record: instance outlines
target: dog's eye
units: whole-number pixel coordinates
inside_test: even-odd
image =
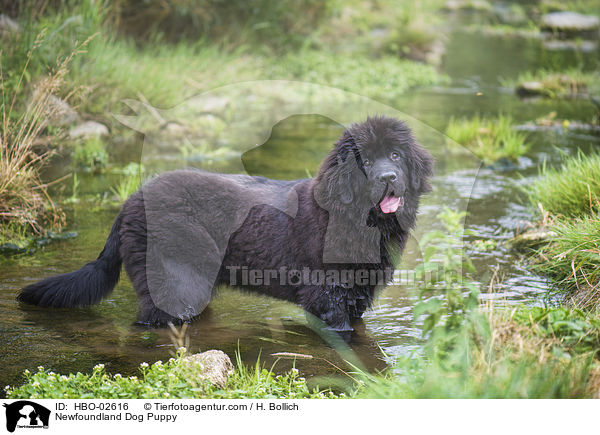
[[[370,165],[372,164],[370,160],[366,159],[363,161],[363,165],[366,167],[372,166]]]
[[[399,153],[396,152],[392,152],[390,156],[391,159],[394,160],[398,160],[400,157]]]

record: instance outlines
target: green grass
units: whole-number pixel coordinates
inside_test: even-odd
[[[538,252],[534,268],[552,278],[557,291],[567,296],[572,304],[585,308],[596,308],[600,300],[600,238],[600,154],[596,153],[588,155],[579,152],[574,156],[565,156],[561,168],[542,167],[540,177],[527,187],[526,191],[532,204],[538,204],[550,217],[549,229],[556,233]]]
[[[203,42],[191,43],[182,42],[172,46],[161,44],[154,46],[138,46],[131,40],[122,39],[116,40],[108,37],[104,31],[91,46],[86,54],[72,67],[69,78],[73,87],[91,90],[80,106],[82,111],[105,116],[121,110],[120,102],[127,98],[147,100],[152,105],[161,108],[169,108],[192,96],[229,83],[260,78],[261,64],[257,57],[244,54],[243,50],[227,50],[217,44]]]
[[[567,2],[556,0],[547,0],[539,4],[540,10],[542,13],[546,13],[558,11],[569,11],[578,12],[584,14],[591,14],[600,15],[600,5],[597,0],[571,0]]]
[[[10,222],[0,225],[0,248],[7,249],[8,252],[13,251],[19,252],[19,251],[27,249],[32,243],[34,239],[27,227],[15,222]]]
[[[414,87],[436,84],[444,80],[433,67],[415,62],[403,60],[393,57],[384,57],[375,59],[364,56],[356,56],[352,54],[335,54],[321,51],[307,50],[302,52],[289,54],[271,65],[267,65],[264,71],[267,77],[273,79],[293,79],[326,85],[342,89],[373,98],[390,101]]]
[[[23,105],[23,87],[27,77],[31,73],[30,66],[44,39],[43,35],[39,35],[19,65],[22,69],[5,74],[3,69],[0,69],[1,114],[0,119],[0,238],[7,240],[14,238],[18,243],[26,236],[41,236],[49,229],[60,230],[64,224],[64,213],[54,204],[48,193],[47,184],[42,181],[40,174],[41,169],[51,161],[52,150],[37,150],[36,141],[45,134],[47,119],[55,116],[57,112],[56,106],[50,104],[50,97],[62,88],[69,63],[73,57],[68,57],[55,64],[55,70],[39,80],[33,88],[27,105]],[[0,51],[0,67],[4,65],[5,55]]]
[[[111,188],[111,192],[122,202],[138,190],[142,183],[142,181],[145,175],[145,169],[144,165],[136,163],[130,163],[122,168],[115,168],[110,172],[121,174],[120,179],[118,183]]]
[[[217,398],[230,399],[259,398],[263,399],[274,398],[298,399],[307,398],[331,398],[340,397],[327,390],[309,389],[305,379],[300,376],[296,368],[280,376],[262,367],[259,361],[253,368],[247,368],[238,360],[238,366],[229,377],[223,389],[206,382],[198,380],[198,366],[186,363],[181,354],[176,358],[171,358],[166,364],[159,361],[151,365],[144,363],[140,365],[139,376],[125,376],[107,373],[103,364],[96,365],[90,374],[79,373],[66,375],[61,375],[39,367],[37,372],[24,371],[25,384],[17,387],[6,389],[7,397],[12,399],[23,398],[102,398],[106,399],[125,398]]]
[[[502,158],[508,159],[512,161],[517,161],[519,157],[525,154],[529,148],[526,142],[526,135],[513,129],[512,120],[510,116],[501,115],[495,120],[484,119],[478,115],[470,119],[459,119],[451,118],[446,131],[446,135],[459,144],[465,147],[486,163],[492,163]]]
[[[175,42],[185,40],[195,40],[208,38],[213,40],[226,39],[231,43],[261,45],[271,49],[280,50],[305,44],[331,15],[339,11],[340,3],[336,0],[282,0],[275,2],[268,0],[256,0],[249,4],[244,0],[230,0],[225,2],[206,0],[162,0],[159,6],[143,0],[122,0],[114,4],[108,3],[109,18],[116,23],[118,31],[133,36],[140,42],[158,34],[163,42]]]
[[[401,376],[377,377],[366,377],[365,386],[354,396],[360,398],[391,398],[398,399],[439,398],[450,399],[551,398],[588,398],[593,396],[590,390],[591,363],[589,357],[573,358],[549,358],[541,363],[537,355],[524,355],[514,351],[496,351],[487,361],[475,354],[471,355],[473,362],[465,371],[451,370],[429,363],[416,357],[399,361],[394,369]]]
[[[544,209],[552,214],[567,217],[580,217],[600,211],[600,154],[596,153],[588,155],[578,152],[576,156],[569,157],[565,156],[561,168],[552,168],[546,165],[541,168],[540,177],[527,187],[527,192],[532,204],[541,204]]]
[[[600,300],[600,215],[591,215],[586,217],[559,220],[552,225],[552,229],[556,234],[547,245],[539,251],[539,259],[534,268],[551,277],[555,282],[556,289],[564,294],[571,295],[573,303],[584,308],[595,308]]]

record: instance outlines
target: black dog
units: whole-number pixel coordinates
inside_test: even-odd
[[[291,181],[270,180],[262,177],[217,174],[194,170],[182,170],[165,173],[151,180],[127,200],[114,223],[103,251],[97,259],[77,271],[49,278],[24,288],[19,296],[21,301],[42,306],[62,307],[87,306],[98,302],[110,293],[118,281],[122,262],[138,294],[140,306],[139,322],[150,325],[188,321],[205,309],[217,285],[233,285],[295,302],[337,331],[352,331],[351,322],[361,317],[373,300],[375,290],[389,282],[393,268],[390,254],[396,249],[400,254],[415,223],[420,196],[430,190],[429,178],[432,174],[432,156],[415,141],[409,128],[401,121],[386,117],[373,117],[346,130],[324,162],[315,178]]]

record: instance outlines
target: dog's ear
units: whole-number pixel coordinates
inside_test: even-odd
[[[343,204],[347,205],[353,202],[355,198],[356,180],[354,179],[359,168],[358,166],[356,144],[352,135],[349,130],[346,129],[335,145],[334,151],[336,164],[333,172],[329,177],[329,190],[331,194],[338,197]]]
[[[410,159],[409,177],[413,188],[416,192],[423,193],[431,192],[432,188],[429,180],[433,173],[433,158],[429,152],[416,142],[411,146],[412,155]]]
[[[360,168],[360,155],[351,132],[347,129],[337,141],[333,149],[323,163],[315,179],[317,183],[326,188],[328,198],[337,202],[345,206],[351,204],[357,200],[356,196],[360,189],[362,180],[359,178],[364,175]],[[320,190],[321,194],[326,193]]]
[[[338,168],[339,168],[335,177],[331,177],[329,182],[330,184],[329,188],[332,193],[336,193],[342,203],[346,205],[350,204],[354,199],[354,194],[353,183],[351,182],[352,174],[351,175],[352,169],[350,160],[353,160],[353,157],[347,156],[344,162],[339,154],[337,157],[338,161]]]

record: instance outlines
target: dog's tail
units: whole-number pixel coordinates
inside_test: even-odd
[[[120,246],[119,230],[121,222],[121,215],[119,215],[113,225],[103,250],[95,261],[90,262],[77,271],[50,277],[22,289],[17,299],[24,302],[40,306],[63,307],[88,306],[97,303],[113,290],[119,279],[122,261],[119,250]]]

